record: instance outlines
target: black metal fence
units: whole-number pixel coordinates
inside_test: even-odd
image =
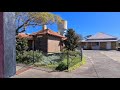
[[[79,48],[81,49],[77,49],[76,51],[69,51],[65,50],[59,53],[49,53],[45,54],[47,53],[43,53],[40,51],[32,51],[34,50],[30,51],[25,51],[24,54],[18,54],[17,57],[17,61],[24,63],[29,64],[29,63],[34,64],[37,62],[39,62],[37,63],[45,66],[51,65],[55,65],[58,71],[59,70],[63,70],[68,69],[73,66],[82,61],[82,55],[83,57],[82,53],[83,55],[82,50],[82,48]]]
[[[65,58],[64,57],[64,61],[66,59],[67,61],[67,68],[68,70],[70,66],[71,67],[82,61],[82,49],[78,51],[68,51],[65,53],[63,54],[65,54],[67,58]]]
[[[53,56],[58,56],[58,58],[54,58],[52,59],[51,57],[51,62],[57,61],[56,62],[60,64],[58,65],[59,69],[60,69],[64,67],[64,69],[68,69],[73,66],[82,61],[83,55],[82,48],[79,48],[81,49],[77,49],[76,51],[64,51],[60,53],[53,53],[45,55],[48,57]],[[60,67],[59,68],[59,66],[60,66]]]

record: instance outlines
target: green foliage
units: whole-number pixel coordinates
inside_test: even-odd
[[[70,67],[69,67],[68,71],[72,71],[78,68],[82,65],[86,63],[86,59],[87,58],[83,57],[81,62],[79,62]]]
[[[82,60],[81,59],[81,55],[79,51],[74,51],[64,50],[63,53],[62,57],[61,55],[62,59],[61,58],[62,62],[60,63],[59,64],[57,68],[56,66],[56,70],[60,70],[61,71],[67,69],[68,66],[68,69],[81,62]],[[67,64],[68,64],[68,65],[67,66]]]
[[[16,53],[19,54],[17,53],[23,54],[24,51],[28,49],[28,42],[26,38],[16,38]]]
[[[17,62],[22,63],[28,64],[33,63],[33,51],[24,51],[24,53],[23,54],[19,53],[18,54],[16,58]],[[43,56],[42,52],[36,51],[34,51],[34,62],[39,62],[43,60],[43,58],[42,60]]]
[[[65,62],[61,62],[58,66],[57,68],[56,66],[56,70],[62,71],[67,69],[67,64]]]
[[[52,65],[59,64],[57,63],[61,61],[61,60],[59,55],[52,54],[54,55],[47,55],[49,56],[43,55],[43,56],[41,61],[37,63],[35,63],[35,66],[41,66]]]
[[[32,27],[39,26],[46,24],[60,23],[62,19],[60,16],[53,14],[49,12],[16,12],[16,34],[20,33],[25,31],[28,26],[34,26]]]
[[[45,56],[47,55],[42,54],[42,52],[38,51],[34,51],[34,58],[35,64],[34,62],[35,66],[43,66],[50,65],[54,65],[59,64],[57,63],[61,61],[60,56],[61,55],[54,55],[56,54]],[[22,53],[18,53],[16,58],[17,60],[17,62],[26,63],[26,64],[33,63],[33,51],[32,50],[30,51],[25,51],[21,54]]]
[[[68,30],[65,36],[67,37],[67,40],[64,41],[65,47],[67,50],[75,51],[76,48],[80,45],[79,40],[80,42],[80,37],[77,35],[73,29],[68,29]]]

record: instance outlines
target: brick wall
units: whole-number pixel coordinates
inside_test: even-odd
[[[48,36],[48,52],[60,52],[60,38],[52,36]]]
[[[45,52],[47,52],[47,43],[48,45],[47,40],[47,36],[42,36],[44,37],[38,37],[35,42],[35,50],[39,50]]]
[[[33,40],[28,40],[28,49],[31,50],[32,50],[32,46]]]

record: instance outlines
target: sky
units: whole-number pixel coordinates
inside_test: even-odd
[[[103,32],[110,35],[115,36],[119,38],[120,38],[120,12],[53,12],[51,13],[56,14],[63,18],[63,20],[67,20],[68,24],[68,29],[71,28],[73,28],[74,29],[76,33],[81,34],[84,38],[87,35],[93,35],[99,32]],[[26,33],[30,34],[31,33],[36,32],[42,29],[40,25],[39,27],[34,27],[36,28],[31,27],[27,28]],[[48,29],[49,28],[54,31],[57,32],[58,32],[58,29],[56,24],[52,24],[54,25],[48,25]]]

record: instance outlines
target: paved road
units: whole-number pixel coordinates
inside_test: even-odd
[[[22,66],[17,66],[18,69],[16,70],[21,70],[24,72],[21,72],[16,75],[10,78],[95,78],[96,76],[93,69],[91,69],[88,73],[88,65],[87,64],[89,63],[86,64],[82,66],[76,70],[72,72],[58,72],[42,68],[39,67],[39,68],[34,67],[29,69],[29,67],[26,71],[27,65],[26,67]],[[84,73],[84,70],[86,72],[87,70],[87,73]],[[24,70],[25,69],[25,72]],[[94,74],[91,74],[92,73]]]
[[[96,72],[99,78],[120,78],[120,63],[117,59],[119,58],[120,60],[120,52],[116,51],[101,51],[97,50],[99,51],[95,50],[88,50],[84,51],[84,53],[87,57],[89,61],[90,60],[91,61]],[[114,54],[111,56],[111,54],[110,53]],[[111,57],[113,56],[115,57]]]
[[[120,51],[112,50],[108,51],[100,51],[100,53],[101,53],[116,61],[119,62],[120,62]]]
[[[109,53],[111,52],[115,54],[118,58],[120,56],[118,55],[120,52],[114,51],[107,51],[107,53],[105,53],[105,51],[89,50],[84,50],[83,52],[87,59],[87,63],[79,68],[71,72],[54,72],[54,71],[52,72],[51,70],[47,70],[42,68],[31,68],[21,73],[19,73],[19,74],[12,77],[10,78],[120,78],[120,62],[115,59],[116,58],[111,58]],[[17,66],[17,68],[21,69],[20,66]]]

